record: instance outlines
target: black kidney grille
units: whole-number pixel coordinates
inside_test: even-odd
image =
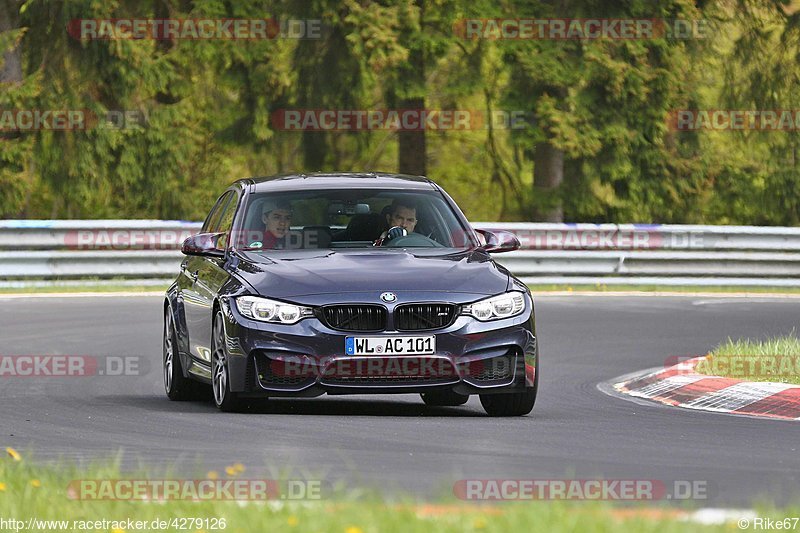
[[[337,305],[324,307],[322,310],[323,317],[328,326],[332,328],[347,331],[381,331],[385,329],[386,325],[386,312],[385,308],[375,305]]]
[[[407,331],[436,329],[446,327],[453,321],[455,313],[455,305],[451,304],[407,304],[398,307],[395,312],[395,316],[396,326],[398,330]]]

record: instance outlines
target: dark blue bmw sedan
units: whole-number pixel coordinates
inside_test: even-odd
[[[164,306],[163,370],[166,393],[172,401],[196,398],[211,387],[216,405],[223,411],[238,411],[252,399],[275,397],[309,397],[324,394],[365,394],[416,393],[429,406],[458,406],[476,393],[487,413],[494,416],[528,415],[535,403],[539,376],[533,300],[527,287],[491,258],[492,253],[516,250],[520,243],[511,233],[474,230],[454,202],[441,187],[423,177],[369,173],[322,173],[239,180],[222,193],[198,233],[185,241],[180,275],[167,291]]]

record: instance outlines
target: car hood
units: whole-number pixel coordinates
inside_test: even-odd
[[[495,263],[484,251],[420,252],[405,250],[298,250],[267,253],[240,251],[241,259],[236,269],[237,273],[260,294],[277,298],[285,298],[321,294],[337,294],[390,291],[395,292],[443,292],[477,296],[498,294],[507,290],[509,283],[509,271]]]

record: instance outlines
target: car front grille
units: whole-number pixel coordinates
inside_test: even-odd
[[[459,366],[461,374],[466,380],[474,382],[482,383],[502,381],[506,381],[512,378],[514,374],[514,366],[516,359],[513,351],[505,355],[472,361],[467,363],[461,363]]]
[[[496,358],[485,361],[481,368],[473,376],[474,379],[478,381],[487,381],[504,380],[510,378],[513,372],[512,363],[506,358]]]
[[[332,361],[326,368],[322,377],[322,384],[345,386],[351,385],[362,386],[375,386],[383,384],[401,385],[434,384],[443,384],[456,382],[460,379],[452,362],[443,358],[428,359],[423,356],[390,357],[370,356],[344,365]]]
[[[253,356],[254,370],[257,378],[262,388],[290,387],[297,386],[315,381],[315,376],[312,369],[299,362],[286,363],[279,360],[270,358],[268,353],[259,351]]]
[[[331,328],[346,331],[358,332],[379,331],[384,330],[386,326],[386,308],[376,305],[335,305],[333,306],[327,306],[322,308],[322,315],[327,325]]]
[[[405,384],[411,386],[422,384],[428,385],[441,384],[448,384],[453,382],[456,378],[447,378],[427,376],[357,376],[353,377],[341,377],[327,378],[323,379],[323,384],[328,385],[338,385],[342,386],[351,385],[379,385],[383,383],[400,384]]]
[[[400,331],[411,331],[435,329],[446,327],[453,321],[455,314],[455,305],[451,304],[434,303],[432,304],[409,304],[398,306],[395,312],[395,318],[396,328]]]

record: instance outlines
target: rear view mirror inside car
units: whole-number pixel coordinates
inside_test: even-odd
[[[366,214],[370,213],[370,208],[369,204],[363,203],[359,203],[347,204],[339,202],[331,203],[328,208],[328,214],[332,216],[337,215],[347,215]]]

